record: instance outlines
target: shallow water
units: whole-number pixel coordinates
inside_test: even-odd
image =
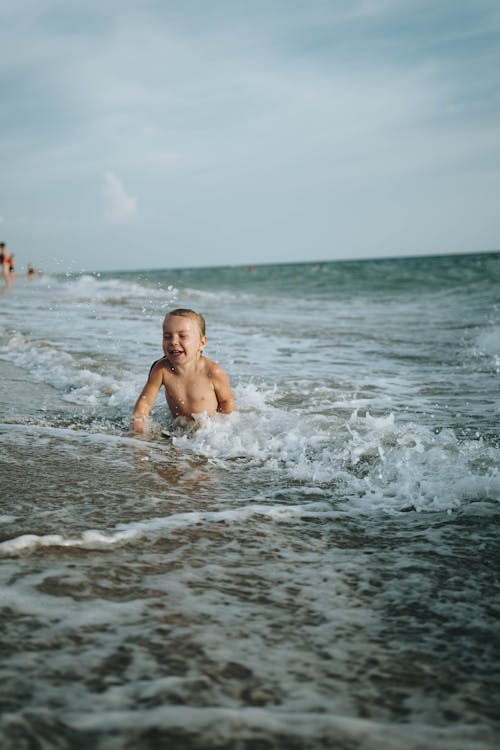
[[[0,335],[2,629],[2,747],[189,748],[494,748],[499,726],[499,501],[500,255],[369,262],[123,273],[20,280],[0,301],[4,313]],[[128,430],[128,417],[152,361],[161,355],[161,318],[173,306],[191,306],[206,314],[209,356],[220,361],[230,374],[239,407],[233,416],[199,417],[192,431],[173,424],[160,397],[149,434],[134,436]]]

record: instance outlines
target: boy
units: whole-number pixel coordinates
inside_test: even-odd
[[[181,416],[193,419],[194,414],[205,413],[211,415],[218,411],[224,413],[230,413],[236,408],[228,377],[223,369],[202,354],[206,341],[204,317],[190,309],[176,309],[167,314],[163,323],[163,351],[165,356],[152,365],[147,381],[135,405],[131,419],[131,429],[137,432],[143,432],[147,424],[147,420],[161,386],[165,388],[167,403],[174,418]]]

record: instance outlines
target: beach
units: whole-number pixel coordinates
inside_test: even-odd
[[[1,576],[2,636],[0,745],[7,750],[23,747],[117,748],[319,748],[492,750],[497,743],[500,687],[499,579],[500,437],[498,426],[500,363],[500,254],[413,259],[125,272],[47,276],[31,282],[20,280],[0,300]],[[129,416],[152,362],[161,355],[161,319],[173,306],[197,309],[207,317],[207,356],[221,363],[231,378],[238,408],[233,415],[198,416],[191,429],[174,423],[160,394],[148,433],[130,433]]]

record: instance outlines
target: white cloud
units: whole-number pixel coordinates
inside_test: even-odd
[[[137,212],[137,201],[136,197],[129,195],[126,191],[121,180],[116,175],[111,172],[107,172],[104,177],[103,193],[106,201],[106,216],[109,221],[113,223],[119,223],[133,217]]]

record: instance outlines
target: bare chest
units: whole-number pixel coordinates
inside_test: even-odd
[[[192,414],[206,412],[212,415],[217,409],[217,400],[212,381],[207,375],[197,375],[194,377],[184,377],[171,373],[164,377],[164,384],[167,402],[171,411],[174,416],[191,416]]]

